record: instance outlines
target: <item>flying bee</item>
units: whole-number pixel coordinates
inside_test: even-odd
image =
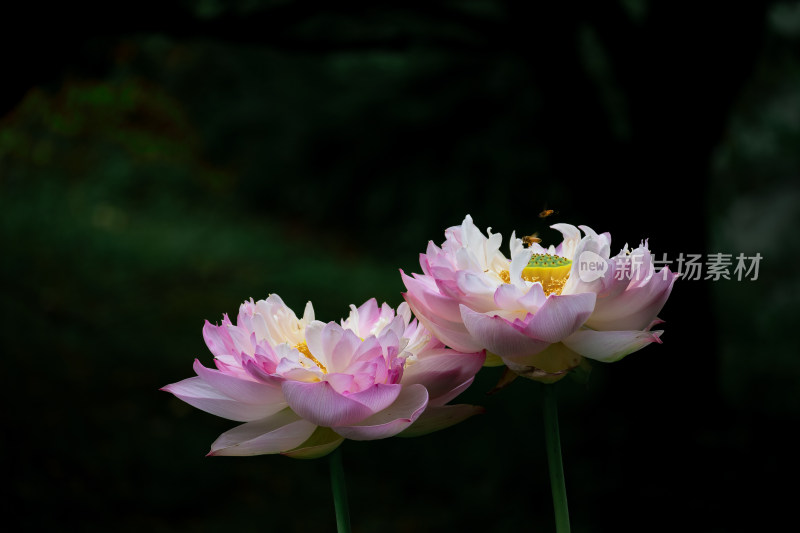
[[[540,212],[538,216],[543,219],[557,213],[558,212],[552,209],[545,209],[541,212]]]
[[[538,233],[534,233],[534,234],[522,237],[522,241],[523,243],[526,247],[530,247],[532,244],[541,242],[541,238],[538,238]]]

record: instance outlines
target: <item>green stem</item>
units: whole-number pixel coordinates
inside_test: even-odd
[[[335,509],[337,528],[338,533],[350,533],[351,529],[350,523],[349,510],[346,486],[341,456],[341,446],[338,446],[329,456],[331,478],[331,484]]]
[[[546,446],[555,517],[556,533],[569,533],[570,529],[565,482],[561,452],[556,398],[553,384],[543,384],[544,394],[543,411],[544,417]]]

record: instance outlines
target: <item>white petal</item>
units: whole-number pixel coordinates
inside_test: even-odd
[[[290,450],[298,446],[308,439],[316,429],[315,425],[303,419],[287,408],[267,418],[238,426],[222,434],[212,445],[210,455],[226,455],[243,456],[278,453]]]

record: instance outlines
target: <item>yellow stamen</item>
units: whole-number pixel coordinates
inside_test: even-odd
[[[315,356],[311,354],[305,342],[302,342],[293,347],[315,363],[324,374],[328,372],[326,368]]]
[[[523,270],[521,275],[522,279],[532,282],[540,282],[547,297],[552,294],[560,295],[566,282],[569,277],[571,269],[572,261],[562,257],[548,254],[533,254],[528,264]]]
[[[523,270],[521,274],[522,279],[531,282],[540,282],[547,297],[552,294],[560,295],[566,282],[569,277],[571,269],[572,261],[562,257],[548,254],[533,254],[528,264]],[[510,283],[510,274],[508,270],[504,270],[499,273],[500,278],[506,283]]]

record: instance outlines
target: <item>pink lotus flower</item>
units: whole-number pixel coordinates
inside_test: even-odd
[[[407,290],[404,296],[417,318],[438,338],[453,349],[468,352],[487,349],[487,365],[504,363],[517,374],[547,382],[556,381],[581,363],[583,357],[605,362],[616,361],[652,342],[660,342],[661,330],[651,331],[652,326],[661,322],[656,316],[668,298],[677,275],[665,268],[656,273],[646,242],[631,251],[626,247],[617,255],[610,258],[610,234],[596,234],[591,228],[580,226],[585,235],[572,225],[556,224],[551,227],[561,232],[564,239],[558,246],[545,248],[534,242],[527,249],[513,233],[510,240],[510,260],[500,252],[501,236],[488,230],[485,236],[468,215],[461,225],[445,230],[446,239],[440,248],[431,242],[419,261],[424,274],[411,277],[400,271]]]
[[[275,294],[262,301],[242,303],[235,326],[225,315],[220,327],[206,322],[202,333],[215,359],[216,370],[194,361],[196,376],[162,388],[196,408],[243,424],[224,433],[212,444],[210,455],[250,455],[280,453],[299,458],[319,457],[332,451],[346,439],[373,440],[397,435],[416,436],[447,427],[482,411],[480,407],[468,405],[444,405],[467,388],[485,360],[484,352],[462,353],[445,347],[413,319],[405,302],[396,311],[384,303],[380,308],[373,298],[358,308],[352,305],[349,317],[340,324],[315,321],[312,305],[308,302],[302,320]]]

